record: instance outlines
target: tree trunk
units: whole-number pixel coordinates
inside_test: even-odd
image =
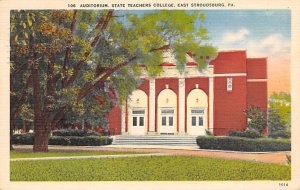
[[[46,128],[41,127],[37,127],[35,130],[35,136],[34,141],[33,152],[48,152],[48,148],[49,134],[49,130]]]
[[[10,127],[10,150],[14,150],[12,141],[13,131],[13,126],[11,122]]]

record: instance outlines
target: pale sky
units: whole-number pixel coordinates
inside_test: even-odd
[[[206,21],[205,25],[208,30],[210,38],[210,42],[220,50],[237,49],[243,49],[247,50],[247,57],[268,57],[268,88],[269,94],[274,91],[278,92],[283,91],[290,92],[290,63],[291,41],[291,11],[287,9],[285,10],[229,10],[225,11],[217,10],[211,10],[205,11],[206,15]]]

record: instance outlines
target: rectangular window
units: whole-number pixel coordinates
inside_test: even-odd
[[[227,91],[232,91],[233,85],[233,81],[231,77],[228,77],[227,80]]]
[[[204,114],[204,110],[202,109],[192,109],[191,112],[193,114]]]
[[[134,110],[133,109],[132,114],[145,114],[145,110]]]
[[[173,126],[173,117],[169,117],[169,126]]]
[[[160,111],[162,112],[160,113],[165,114],[174,114],[174,110],[172,109],[164,109]]]
[[[162,126],[166,126],[166,117],[162,117]]]
[[[137,126],[137,117],[133,117],[133,126]]]
[[[203,117],[199,117],[199,126],[203,126]]]
[[[192,118],[192,126],[196,126],[196,117],[194,115]]]
[[[144,126],[144,117],[140,117],[139,120],[140,118],[139,122],[139,126]]]

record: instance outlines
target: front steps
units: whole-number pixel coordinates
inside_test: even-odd
[[[115,136],[112,144],[117,145],[163,145],[182,146],[197,146],[196,140],[196,136],[176,136],[172,135],[143,136],[123,135],[119,135],[121,136]]]

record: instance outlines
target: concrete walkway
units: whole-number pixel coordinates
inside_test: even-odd
[[[238,160],[251,161],[262,163],[287,164],[287,160],[286,155],[290,155],[290,151],[282,152],[243,152],[233,151],[211,150],[206,150],[200,149],[195,146],[172,146],[150,145],[109,145],[107,146],[85,146],[87,147],[81,146],[49,146],[49,150],[71,150],[94,151],[105,151],[128,152],[136,152],[148,154],[151,153],[158,153],[168,155],[189,155],[205,157],[218,158]],[[24,149],[32,149],[32,145],[17,145],[13,147],[17,150]],[[109,155],[112,156],[118,156],[116,155]]]

